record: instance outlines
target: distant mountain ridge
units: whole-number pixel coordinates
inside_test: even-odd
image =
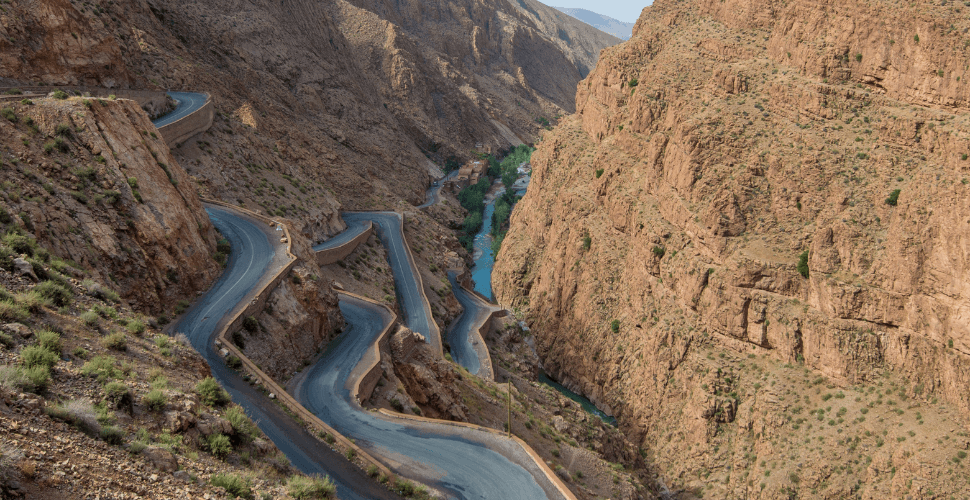
[[[624,40],[628,40],[632,35],[632,30],[635,23],[623,22],[613,18],[586,9],[576,8],[553,7],[553,8],[582,21],[600,30],[615,36]]]

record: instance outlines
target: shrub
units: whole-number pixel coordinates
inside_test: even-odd
[[[49,373],[45,367],[38,367],[25,369],[20,367],[7,365],[5,366],[0,366],[0,387],[12,392],[40,392],[46,387]],[[36,382],[41,382],[39,387]],[[40,372],[38,373],[28,373],[30,372]]]
[[[229,438],[222,434],[211,434],[206,441],[206,446],[211,454],[219,458],[224,458],[232,452],[232,446]]]
[[[30,290],[30,291],[19,293],[17,297],[17,304],[32,313],[37,313],[42,312],[44,306],[50,305],[49,301],[42,296],[40,294],[37,290]]]
[[[195,391],[200,397],[203,403],[210,406],[216,406],[224,404],[229,401],[229,395],[221,387],[215,379],[211,377],[207,377],[195,385]]]
[[[226,363],[228,367],[235,370],[241,368],[242,362],[240,358],[234,355],[231,355],[226,358]]]
[[[0,109],[0,116],[12,122],[17,122],[18,119],[14,111],[8,107]]]
[[[92,310],[89,310],[82,314],[80,317],[84,324],[92,328],[97,326],[99,322],[100,317],[97,313]]]
[[[0,344],[7,348],[13,348],[16,344],[13,338],[8,334],[4,332],[0,332]],[[951,343],[952,345],[952,338]]]
[[[48,412],[52,417],[67,421],[86,434],[93,436],[99,435],[101,430],[101,425],[98,421],[97,413],[91,401],[84,399],[72,399],[56,407],[49,408]]]
[[[146,325],[142,321],[138,320],[130,320],[127,324],[126,329],[131,333],[139,336],[144,333],[146,329]]]
[[[67,93],[63,91],[58,89],[53,92],[52,95],[55,99],[62,100],[67,99],[68,95]]]
[[[652,253],[659,258],[663,258],[665,254],[666,251],[664,247],[658,246],[654,246],[652,249]]]
[[[105,385],[104,389],[105,395],[105,399],[116,408],[126,407],[130,407],[132,403],[132,395],[127,385],[121,382],[113,381]]]
[[[6,91],[5,94],[10,95],[22,95],[23,91],[21,89],[17,88],[11,88]]]
[[[60,336],[58,333],[47,330],[42,330],[35,333],[38,345],[56,354],[61,352],[61,341]]]
[[[257,319],[253,316],[247,316],[243,321],[243,328],[252,333],[257,332],[259,327],[259,323]]]
[[[48,369],[58,362],[58,355],[38,345],[24,347],[21,351],[21,356],[20,360],[22,365],[27,368],[40,366]]]
[[[398,412],[403,412],[404,407],[402,402],[397,399],[392,399],[388,402],[394,410]]]
[[[238,406],[232,406],[225,411],[224,415],[225,419],[230,423],[237,434],[251,438],[256,438],[260,436],[260,432],[258,428],[246,414],[242,408]]]
[[[292,476],[287,481],[287,494],[297,500],[314,499],[321,499],[334,498],[336,493],[336,487],[327,475],[322,477]]]
[[[161,411],[167,403],[167,395],[161,390],[157,389],[153,389],[146,394],[142,399],[143,404],[151,411]]]
[[[885,204],[892,206],[897,206],[898,200],[899,194],[900,196],[901,190],[899,189],[894,189],[885,200]]]
[[[89,377],[94,377],[103,382],[116,378],[120,378],[120,371],[115,367],[116,359],[112,356],[100,355],[86,362],[81,369],[82,374]]]
[[[140,441],[134,441],[128,445],[128,451],[133,454],[139,454],[145,450],[147,446],[144,442]]]
[[[582,240],[582,247],[584,251],[589,250],[591,246],[591,236],[587,233],[585,233]]]
[[[3,244],[19,254],[24,254],[30,257],[34,256],[34,252],[36,248],[36,241],[32,238],[28,236],[11,232],[3,237]]]
[[[123,431],[116,427],[112,426],[106,426],[101,429],[100,436],[102,440],[111,445],[121,445],[124,439],[124,435]]]
[[[598,179],[599,178],[603,175],[604,171],[604,169],[596,169],[595,173],[595,177]]]
[[[249,480],[238,475],[229,473],[230,474],[216,474],[210,479],[210,483],[214,486],[223,488],[231,497],[240,497],[247,500],[254,498]]]
[[[82,283],[82,286],[87,290],[87,294],[98,299],[117,303],[120,302],[120,298],[118,294],[109,288],[99,283],[89,279],[85,279]]]
[[[101,342],[103,346],[109,349],[120,351],[127,351],[127,339],[124,333],[120,332],[115,332],[102,338]]]
[[[802,254],[800,254],[798,263],[796,266],[797,271],[805,278],[808,278],[810,274],[809,266],[808,265],[809,251],[805,250]]]
[[[10,322],[19,322],[21,323],[27,321],[30,317],[30,313],[24,308],[9,301],[0,301],[0,319]]]
[[[67,137],[72,137],[73,132],[69,124],[65,123],[60,123],[55,127],[55,131],[56,135]]]
[[[41,283],[34,288],[39,294],[50,301],[54,305],[58,307],[62,307],[70,304],[73,297],[73,295],[68,289],[61,285],[50,281],[46,281]]]
[[[611,322],[610,328],[613,333],[617,333],[619,332],[620,324],[619,320],[615,319]]]

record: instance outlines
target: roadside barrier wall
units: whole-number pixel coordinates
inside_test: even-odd
[[[417,279],[419,291],[425,305],[429,320],[429,328],[432,334],[437,336],[438,342],[438,358],[444,358],[443,345],[443,340],[441,336],[440,330],[433,318],[431,310],[430,302],[426,294],[422,278],[413,256],[412,251],[404,230],[404,216],[402,213],[399,217],[401,235],[410,265],[414,271]]]
[[[333,248],[317,251],[316,256],[318,265],[323,266],[332,264],[343,259],[349,255],[363,242],[373,233],[373,223],[368,221],[366,230],[356,237],[344,244]]]
[[[480,327],[475,331],[477,336],[477,341],[482,349],[476,349],[479,357],[480,366],[478,375],[479,377],[494,381],[495,376],[489,351],[485,343],[484,338],[487,334],[490,328],[493,318],[497,317],[501,317],[500,311],[493,310],[486,318]]]
[[[206,103],[196,111],[173,122],[163,126],[158,129],[168,146],[171,148],[195,135],[203,132],[207,130],[211,127],[214,117],[214,107],[211,96],[207,94]]]
[[[292,242],[288,228],[284,225],[284,233],[287,239],[286,253],[291,260],[267,285],[263,287],[244,309],[236,313],[222,328],[217,336],[217,341],[232,355],[240,359],[244,368],[253,376],[285,406],[309,427],[319,432],[331,434],[341,449],[354,449],[357,456],[366,466],[373,465],[390,480],[394,475],[389,469],[347,438],[322,421],[285,391],[274,379],[264,372],[228,339],[231,332],[237,331],[245,317],[261,310],[268,297],[297,262],[296,258],[291,252]],[[204,202],[245,213],[268,224],[274,221],[265,216],[246,209],[216,200],[203,199]],[[387,332],[396,321],[396,316],[391,312],[393,320],[385,329],[382,335],[387,337]]]
[[[353,394],[359,403],[368,400],[372,395],[377,383],[383,374],[382,363],[385,359],[385,354],[390,352],[390,345],[391,330],[397,323],[397,315],[385,305],[362,296],[340,290],[339,294],[372,304],[384,309],[391,319],[385,327],[375,343],[368,350],[359,362],[368,364],[362,375],[355,383]],[[387,362],[393,362],[389,358]]]

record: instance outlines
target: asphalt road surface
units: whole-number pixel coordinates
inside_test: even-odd
[[[351,221],[344,219],[347,226],[345,230],[327,241],[317,244],[311,248],[316,252],[329,249],[345,244],[355,238],[367,229],[367,221],[362,219]]]
[[[430,485],[446,493],[449,498],[463,499],[530,500],[562,497],[520,446],[510,439],[481,431],[443,424],[406,421],[364,410],[351,395],[352,383],[362,368],[358,366],[365,353],[377,339],[389,318],[385,310],[373,304],[342,295],[340,299],[340,308],[348,326],[316,363],[303,372],[295,386],[294,397],[322,420],[382,461],[398,474]]]
[[[426,202],[423,204],[418,206],[417,208],[426,208],[431,206],[440,202],[440,192],[445,182],[446,181],[454,177],[459,173],[457,169],[451,172],[445,177],[433,182],[431,187],[427,190],[426,197]]]
[[[484,307],[479,299],[473,296],[465,290],[457,283],[454,272],[449,271],[448,276],[454,295],[464,309],[461,315],[450,327],[447,335],[452,356],[455,362],[464,367],[472,374],[478,375],[481,368],[480,358],[478,353],[472,344],[472,329],[483,322],[485,317],[491,313],[491,309]]]
[[[228,315],[244,300],[249,300],[249,294],[267,274],[271,274],[280,261],[263,225],[221,208],[206,207],[214,226],[230,241],[232,249],[225,271],[213,287],[190,308],[171,331],[185,333],[194,347],[210,365],[213,375],[231,395],[233,401],[243,407],[247,413],[286,456],[297,469],[309,474],[327,474],[333,479],[340,499],[356,500],[399,498],[367,476],[365,472],[350,463],[346,459],[306,431],[272,401],[247,383],[225,365],[214,346],[214,340],[219,322]]]
[[[206,101],[206,95],[198,93],[178,92],[168,92],[167,95],[179,102],[176,109],[165,115],[153,121],[156,128],[160,128],[165,125],[172,123],[192,113],[204,105]]]
[[[423,335],[436,352],[441,352],[441,339],[437,329],[431,330],[431,312],[422,295],[417,277],[418,270],[413,267],[407,257],[403,235],[400,228],[400,215],[393,212],[348,212],[341,215],[348,225],[364,221],[372,221],[382,243],[387,250],[396,290],[397,300],[403,313],[403,323],[410,329]]]

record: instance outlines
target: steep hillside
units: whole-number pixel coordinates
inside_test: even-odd
[[[220,272],[215,259],[217,236],[185,171],[179,166],[145,114],[134,101],[71,98],[62,100],[49,98],[1,104],[0,139],[4,152],[0,154],[0,223],[16,225],[22,232],[36,238],[54,255],[74,263],[64,272],[80,277],[78,269],[91,269],[94,277],[109,283],[129,302],[144,312],[161,313],[163,305],[194,298],[196,292],[206,289]]]
[[[970,404],[970,332],[966,324],[970,198],[965,29],[970,28],[961,4],[897,4],[890,2],[663,1],[645,10],[630,41],[604,52],[594,72],[578,86],[577,113],[544,137],[533,159],[533,185],[515,211],[492,277],[497,297],[530,318],[546,370],[618,415],[623,429],[640,442],[663,481],[703,496],[776,498],[780,495],[924,497],[966,491],[963,471]]]
[[[365,2],[260,1],[241,4],[224,0],[195,1],[143,0],[76,2],[43,0],[36,5],[10,4],[2,27],[0,69],[8,83],[83,84],[210,91],[218,113],[211,132],[176,149],[175,155],[204,191],[219,198],[298,220],[304,235],[317,241],[343,229],[336,217],[337,208],[359,209],[391,206],[397,199],[419,204],[430,177],[440,175],[438,166],[464,159],[478,144],[496,151],[520,140],[532,141],[540,117],[551,118],[572,109],[576,83],[593,66],[600,49],[618,41],[604,34],[554,19],[539,5],[524,12],[503,1],[420,4]]]
[[[633,28],[635,23],[624,22],[586,9],[574,8],[554,7],[554,8],[587,24],[597,29],[610,34],[624,40],[628,40],[631,37]]]

